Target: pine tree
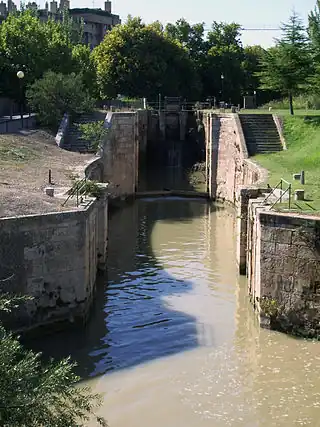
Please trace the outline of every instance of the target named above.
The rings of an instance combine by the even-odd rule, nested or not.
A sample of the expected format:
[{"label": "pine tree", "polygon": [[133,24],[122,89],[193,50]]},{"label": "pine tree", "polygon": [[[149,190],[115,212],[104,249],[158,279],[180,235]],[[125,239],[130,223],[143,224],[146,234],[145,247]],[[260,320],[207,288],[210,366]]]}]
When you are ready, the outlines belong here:
[{"label": "pine tree", "polygon": [[[73,372],[73,365],[68,358],[58,363],[51,361],[45,366],[40,358],[41,354],[36,354],[32,351],[25,349],[14,335],[6,330],[0,323],[0,426],[15,427],[79,427],[93,416],[93,410],[101,403],[101,397],[92,393],[89,388],[75,386],[79,379]],[[13,298],[3,294],[0,298],[0,311],[9,311],[18,303],[24,298]],[[98,424],[106,426],[104,419],[96,417]]]},{"label": "pine tree", "polygon": [[276,40],[276,45],[266,51],[262,58],[260,65],[261,70],[258,74],[261,80],[261,89],[267,89],[278,90],[289,97],[290,114],[294,115],[293,106],[293,96],[306,87],[307,83],[307,79],[311,71],[311,64],[310,45],[304,27],[300,18],[296,13],[292,13],[288,23],[281,26],[283,34],[281,39]]}]

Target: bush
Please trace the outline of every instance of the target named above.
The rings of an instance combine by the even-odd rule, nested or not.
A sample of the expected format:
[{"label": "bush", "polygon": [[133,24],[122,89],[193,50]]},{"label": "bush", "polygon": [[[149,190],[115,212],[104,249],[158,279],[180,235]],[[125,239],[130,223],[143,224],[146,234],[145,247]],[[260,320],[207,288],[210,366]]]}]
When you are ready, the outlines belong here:
[{"label": "bush", "polygon": [[103,143],[105,137],[108,132],[108,129],[104,127],[104,122],[102,121],[98,121],[96,122],[82,123],[77,125],[81,132],[81,139],[85,140],[90,142],[90,148],[95,150],[96,152],[100,148]]},{"label": "bush", "polygon": [[[78,427],[86,425],[88,420],[94,417],[94,410],[101,404],[101,396],[93,394],[89,388],[76,386],[79,379],[73,372],[74,365],[67,358],[57,363],[52,361],[44,365],[41,359],[41,354],[37,354],[23,347],[17,337],[6,331],[0,321],[0,426],[15,427],[21,426],[28,427]],[[13,297],[3,294],[0,298],[0,311],[9,311],[15,306],[29,298]],[[97,423],[102,426],[107,426],[105,420],[100,417],[96,417]]]},{"label": "bush", "polygon": [[38,115],[39,123],[55,131],[63,116],[67,112],[71,118],[77,115],[92,111],[95,103],[84,86],[81,74],[77,75],[73,73],[66,75],[49,71],[40,79],[34,82],[28,89],[26,94],[29,104]]}]

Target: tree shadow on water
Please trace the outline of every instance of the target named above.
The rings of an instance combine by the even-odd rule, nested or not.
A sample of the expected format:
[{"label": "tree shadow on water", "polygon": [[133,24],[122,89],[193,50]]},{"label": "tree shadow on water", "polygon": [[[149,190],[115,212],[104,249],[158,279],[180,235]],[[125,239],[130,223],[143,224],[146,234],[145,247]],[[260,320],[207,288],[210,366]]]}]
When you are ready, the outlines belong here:
[{"label": "tree shadow on water", "polygon": [[[175,250],[174,238],[183,239],[180,229],[177,236],[170,235],[171,228],[166,228],[167,234],[162,236],[163,227],[159,226],[156,254],[152,245],[153,233],[158,222],[173,223],[192,222],[193,218],[206,215],[209,209],[215,209],[204,200],[191,201],[187,199],[174,200],[169,199],[139,200],[112,213],[109,224],[108,273],[98,278],[96,295],[88,322],[84,327],[49,336],[32,343],[32,348],[43,352],[45,356],[59,358],[69,356],[78,363],[77,372],[83,379],[104,374],[108,372],[136,366],[163,357],[172,355],[199,347],[196,318],[185,312],[176,310],[169,300],[174,296],[178,297],[191,291],[194,285],[192,281],[180,279],[171,272],[187,263],[176,256],[170,256],[170,251]],[[182,256],[183,251],[179,251],[177,256]],[[174,266],[169,270],[163,266]]]}]

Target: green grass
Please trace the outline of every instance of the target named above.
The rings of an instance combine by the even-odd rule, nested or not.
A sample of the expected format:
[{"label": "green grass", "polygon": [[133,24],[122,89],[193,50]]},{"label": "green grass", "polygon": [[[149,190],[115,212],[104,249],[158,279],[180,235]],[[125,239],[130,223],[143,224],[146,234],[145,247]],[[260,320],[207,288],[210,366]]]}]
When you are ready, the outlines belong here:
[{"label": "green grass", "polygon": [[[267,109],[262,109],[258,108],[258,109],[247,110],[243,109],[240,112],[240,114],[273,114],[281,116],[290,116],[290,114],[289,110],[281,109],[273,109],[270,111]],[[320,116],[320,110],[315,110],[307,109],[309,110],[303,109],[296,109],[294,112],[295,116]]]},{"label": "green grass", "polygon": [[[287,146],[287,150],[276,153],[256,155],[253,159],[269,171],[269,177],[268,182],[273,188],[282,178],[292,183],[293,190],[298,189],[304,189],[306,201],[302,202],[294,202],[292,196],[292,208],[302,213],[320,213],[320,115],[317,117],[290,117],[286,116],[284,119],[284,135]],[[301,185],[299,181],[293,181],[293,174],[300,173],[301,169],[305,171],[305,185]],[[280,209],[286,207],[281,204]]]}]

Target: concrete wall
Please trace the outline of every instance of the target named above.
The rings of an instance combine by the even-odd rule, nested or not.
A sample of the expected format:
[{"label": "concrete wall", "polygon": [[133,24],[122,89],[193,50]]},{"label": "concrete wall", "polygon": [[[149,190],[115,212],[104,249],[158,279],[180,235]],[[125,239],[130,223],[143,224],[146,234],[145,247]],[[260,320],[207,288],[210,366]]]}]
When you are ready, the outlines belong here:
[{"label": "concrete wall", "polygon": [[249,292],[260,315],[262,325],[310,337],[320,337],[320,218],[267,212],[262,208],[257,209],[257,205],[252,200],[249,204],[248,235],[249,239],[248,266]]},{"label": "concrete wall", "polygon": [[10,278],[0,283],[1,291],[32,296],[33,300],[26,303],[11,315],[4,318],[5,322],[15,329],[22,330],[34,329],[38,326],[48,326],[61,321],[75,321],[86,317],[94,291],[96,278],[97,267],[105,262],[107,241],[107,202],[105,192],[99,201],[92,201],[88,206],[67,212],[9,218],[0,219],[0,280]]}]

